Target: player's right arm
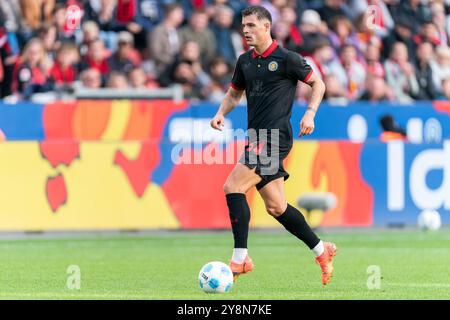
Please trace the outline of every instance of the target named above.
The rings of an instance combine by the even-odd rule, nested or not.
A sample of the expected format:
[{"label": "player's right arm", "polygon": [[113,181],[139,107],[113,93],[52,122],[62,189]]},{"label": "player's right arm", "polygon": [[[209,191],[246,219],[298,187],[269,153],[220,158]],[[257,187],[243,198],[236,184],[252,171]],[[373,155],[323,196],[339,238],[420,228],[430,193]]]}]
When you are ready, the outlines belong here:
[{"label": "player's right arm", "polygon": [[221,131],[223,126],[224,126],[225,116],[234,109],[239,102],[243,94],[244,90],[240,90],[236,89],[231,86],[227,92],[216,114],[213,118],[210,123],[212,128],[216,129]]},{"label": "player's right arm", "polygon": [[221,131],[224,124],[224,117],[236,107],[240,100],[246,87],[245,78],[241,65],[243,54],[238,59],[231,81],[231,85],[224,98],[220,106],[218,111],[214,117],[211,121],[211,127],[217,130]]}]

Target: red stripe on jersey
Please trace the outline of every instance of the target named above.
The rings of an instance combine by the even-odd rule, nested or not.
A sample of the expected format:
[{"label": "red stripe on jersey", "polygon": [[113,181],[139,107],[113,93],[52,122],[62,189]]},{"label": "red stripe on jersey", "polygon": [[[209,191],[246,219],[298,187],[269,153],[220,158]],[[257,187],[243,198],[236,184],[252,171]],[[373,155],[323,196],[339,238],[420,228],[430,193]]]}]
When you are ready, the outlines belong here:
[{"label": "red stripe on jersey", "polygon": [[234,89],[240,91],[244,90],[244,88],[241,88],[237,86],[232,82],[231,81],[230,86]]},{"label": "red stripe on jersey", "polygon": [[303,82],[307,82],[310,78],[313,72],[312,68],[310,71],[303,81]]}]

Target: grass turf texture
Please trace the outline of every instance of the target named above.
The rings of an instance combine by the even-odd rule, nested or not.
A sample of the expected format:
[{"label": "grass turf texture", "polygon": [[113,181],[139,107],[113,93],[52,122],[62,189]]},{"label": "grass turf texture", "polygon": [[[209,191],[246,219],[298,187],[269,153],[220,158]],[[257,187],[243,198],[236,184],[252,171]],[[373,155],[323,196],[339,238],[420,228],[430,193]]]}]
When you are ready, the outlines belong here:
[{"label": "grass turf texture", "polygon": [[[178,232],[149,235],[124,234],[120,235],[80,236],[68,238],[28,238],[13,240],[0,240],[0,299],[7,299],[450,299],[450,231],[445,229],[438,232],[359,230],[355,232],[320,234],[324,239],[334,241],[339,248],[335,263],[335,273],[331,283],[322,288],[319,266],[315,264],[312,253],[294,237],[284,232],[251,232],[249,243],[250,252],[256,266],[254,272],[240,277],[228,294],[222,295],[205,294],[199,289],[197,277],[201,266],[209,261],[219,260],[227,263],[231,253],[232,243],[231,232],[205,233]],[[66,271],[69,265],[78,265],[81,270],[81,290],[69,290],[66,285],[68,275]],[[369,290],[367,286],[367,268],[372,265],[380,266],[382,276],[380,290]]]}]

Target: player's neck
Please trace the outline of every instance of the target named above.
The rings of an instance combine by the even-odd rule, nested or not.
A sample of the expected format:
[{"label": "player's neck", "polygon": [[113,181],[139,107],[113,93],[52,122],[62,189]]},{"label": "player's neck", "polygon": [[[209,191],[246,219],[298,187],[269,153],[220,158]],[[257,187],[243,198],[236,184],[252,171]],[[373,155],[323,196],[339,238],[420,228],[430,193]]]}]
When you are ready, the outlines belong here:
[{"label": "player's neck", "polygon": [[268,38],[265,42],[260,45],[256,46],[255,44],[254,49],[256,53],[258,54],[256,55],[261,55],[271,46],[273,41],[275,41],[271,38]]}]

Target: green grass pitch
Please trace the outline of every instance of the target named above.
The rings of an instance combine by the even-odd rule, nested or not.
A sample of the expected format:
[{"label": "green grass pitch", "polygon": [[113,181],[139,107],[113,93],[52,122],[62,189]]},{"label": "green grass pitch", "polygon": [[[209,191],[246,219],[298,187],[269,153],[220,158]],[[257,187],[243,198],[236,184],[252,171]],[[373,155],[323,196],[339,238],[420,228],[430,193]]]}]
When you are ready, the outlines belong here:
[{"label": "green grass pitch", "polygon": [[[335,241],[339,249],[335,262],[335,273],[331,283],[325,287],[321,285],[319,267],[315,264],[312,253],[297,239],[285,232],[251,232],[249,242],[250,252],[255,264],[254,273],[242,276],[234,285],[230,293],[223,295],[207,295],[198,288],[198,272],[204,263],[215,260],[227,262],[231,254],[232,242],[231,232],[170,232],[159,234],[80,235],[67,237],[37,237],[7,240],[0,240],[0,299],[7,299],[450,299],[450,230],[444,229],[434,233],[414,231],[379,231],[371,229],[348,232],[320,233],[322,239]],[[69,275],[66,268],[72,264],[80,267],[81,289],[69,290],[66,284]],[[369,290],[366,282],[371,275],[367,273],[368,266],[377,265],[381,271],[381,288]]]}]

